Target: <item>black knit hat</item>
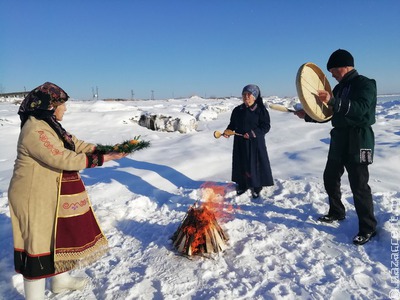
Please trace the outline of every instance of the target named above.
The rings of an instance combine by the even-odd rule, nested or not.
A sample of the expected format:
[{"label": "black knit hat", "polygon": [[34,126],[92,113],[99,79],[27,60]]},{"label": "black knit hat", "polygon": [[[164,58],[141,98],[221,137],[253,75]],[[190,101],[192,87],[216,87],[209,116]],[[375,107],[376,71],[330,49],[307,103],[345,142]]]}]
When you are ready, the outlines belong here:
[{"label": "black knit hat", "polygon": [[341,49],[337,50],[331,54],[327,63],[327,68],[328,72],[331,68],[343,67],[350,66],[354,67],[354,59],[352,55],[348,51]]}]

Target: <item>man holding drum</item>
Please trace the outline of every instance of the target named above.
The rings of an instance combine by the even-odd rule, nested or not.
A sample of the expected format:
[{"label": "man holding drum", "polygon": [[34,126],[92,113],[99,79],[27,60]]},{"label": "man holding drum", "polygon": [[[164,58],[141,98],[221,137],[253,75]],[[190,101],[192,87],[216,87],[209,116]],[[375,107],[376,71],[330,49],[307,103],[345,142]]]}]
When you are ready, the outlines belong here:
[{"label": "man holding drum", "polygon": [[[326,165],[323,176],[325,188],[329,198],[329,211],[327,215],[319,217],[319,221],[329,223],[345,219],[345,208],[341,200],[341,177],[346,169],[354,199],[354,203],[359,222],[359,231],[352,241],[357,245],[362,245],[368,242],[376,233],[377,222],[374,215],[373,201],[370,187],[368,183],[369,177],[368,165],[373,162],[374,143],[374,133],[371,127],[375,122],[375,113],[377,97],[376,81],[361,75],[354,69],[354,58],[347,50],[339,49],[332,53],[327,63],[327,69],[338,82],[331,94],[324,90],[318,90],[317,99],[332,108],[332,126],[330,146]],[[316,122],[302,110],[294,113],[309,122]]]}]

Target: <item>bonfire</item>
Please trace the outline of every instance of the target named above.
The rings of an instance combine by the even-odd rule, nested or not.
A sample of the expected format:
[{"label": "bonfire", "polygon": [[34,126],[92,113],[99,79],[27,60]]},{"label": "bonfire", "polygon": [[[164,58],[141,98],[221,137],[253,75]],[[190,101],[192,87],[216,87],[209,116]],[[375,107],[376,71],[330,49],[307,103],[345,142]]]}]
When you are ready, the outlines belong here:
[{"label": "bonfire", "polygon": [[173,244],[178,251],[183,254],[188,256],[209,254],[223,252],[227,247],[228,237],[218,223],[216,215],[222,219],[226,214],[223,208],[223,193],[224,187],[212,186],[206,184],[202,190],[204,202],[197,201],[191,206],[190,206],[186,215],[177,230],[172,237]]}]

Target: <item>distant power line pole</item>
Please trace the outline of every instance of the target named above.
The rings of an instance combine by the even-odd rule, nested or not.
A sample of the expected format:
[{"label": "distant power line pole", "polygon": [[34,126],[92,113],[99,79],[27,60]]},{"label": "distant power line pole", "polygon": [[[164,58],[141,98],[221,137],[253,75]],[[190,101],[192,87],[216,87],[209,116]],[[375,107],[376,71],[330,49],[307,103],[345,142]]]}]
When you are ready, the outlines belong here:
[{"label": "distant power line pole", "polygon": [[133,90],[131,90],[131,100],[134,100],[134,95],[135,95]]},{"label": "distant power line pole", "polygon": [[96,90],[94,90],[93,86],[92,88],[92,98],[98,100],[98,88],[96,85]]},{"label": "distant power line pole", "polygon": [[154,100],[154,90],[151,90],[151,100]]}]

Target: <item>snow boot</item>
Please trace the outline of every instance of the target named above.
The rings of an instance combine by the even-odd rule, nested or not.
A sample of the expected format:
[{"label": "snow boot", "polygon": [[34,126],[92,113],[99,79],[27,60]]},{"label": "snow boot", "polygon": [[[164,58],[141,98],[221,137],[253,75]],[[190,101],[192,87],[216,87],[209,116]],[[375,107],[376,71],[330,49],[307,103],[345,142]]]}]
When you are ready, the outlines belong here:
[{"label": "snow boot", "polygon": [[367,233],[365,234],[359,233],[354,237],[353,242],[354,244],[359,245],[363,245],[369,241],[370,241],[370,239],[376,235],[376,231],[372,231],[374,232]]},{"label": "snow boot", "polygon": [[45,294],[45,280],[44,278],[35,280],[31,280],[24,278],[24,285],[25,299],[28,300],[44,300]]},{"label": "snow boot", "polygon": [[73,277],[68,274],[68,272],[66,272],[54,276],[52,279],[51,284],[51,289],[53,293],[61,293],[65,291],[82,290],[85,288],[89,281],[88,278],[80,277]]}]

